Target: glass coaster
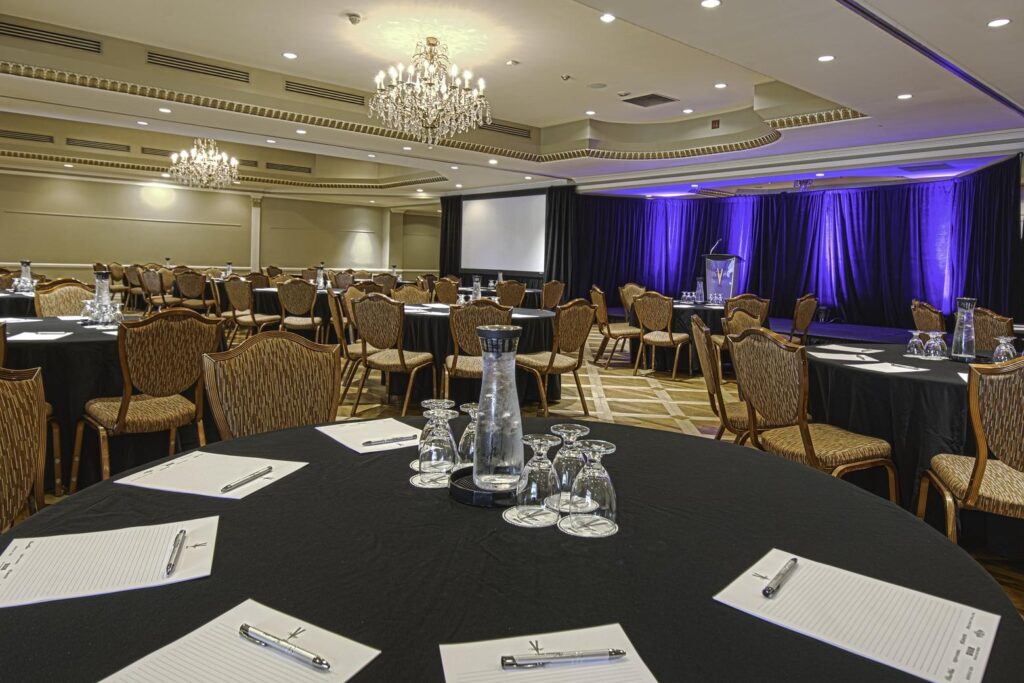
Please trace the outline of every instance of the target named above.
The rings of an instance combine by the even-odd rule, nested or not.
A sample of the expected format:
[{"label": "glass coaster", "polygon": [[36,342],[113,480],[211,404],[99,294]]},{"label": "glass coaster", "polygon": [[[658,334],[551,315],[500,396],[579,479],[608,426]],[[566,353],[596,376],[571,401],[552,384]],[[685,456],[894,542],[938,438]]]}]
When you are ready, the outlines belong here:
[{"label": "glass coaster", "polygon": [[502,515],[505,521],[513,525],[521,527],[540,528],[555,525],[559,519],[558,513],[545,507],[537,506],[515,506],[505,510]]},{"label": "glass coaster", "polygon": [[448,488],[449,484],[449,475],[446,473],[437,473],[435,474],[417,474],[411,477],[408,481],[417,488],[434,489]]},{"label": "glass coaster", "polygon": [[556,526],[563,532],[572,536],[587,538],[599,538],[614,535],[618,530],[618,524],[603,517],[595,515],[578,514],[562,517]]},{"label": "glass coaster", "polygon": [[575,505],[571,502],[571,494],[565,492],[561,492],[545,498],[545,505],[551,509],[563,513],[583,513],[590,512],[597,509],[598,505],[595,501],[578,500]]}]

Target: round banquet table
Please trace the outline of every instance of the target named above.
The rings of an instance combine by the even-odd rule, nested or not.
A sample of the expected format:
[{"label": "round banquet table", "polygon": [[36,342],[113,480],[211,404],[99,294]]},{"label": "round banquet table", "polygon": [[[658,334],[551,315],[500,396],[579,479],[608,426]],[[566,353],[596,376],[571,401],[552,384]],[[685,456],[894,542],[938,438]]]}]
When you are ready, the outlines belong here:
[{"label": "round banquet table", "polygon": [[[618,492],[620,533],[607,539],[576,539],[551,528],[527,530],[505,524],[499,511],[463,506],[442,490],[420,490],[408,484],[413,447],[360,456],[309,427],[214,444],[208,451],[299,460],[309,465],[242,500],[217,499],[102,483],[38,514],[0,538],[2,548],[14,538],[104,530],[217,515],[221,518],[211,576],[153,588],[6,609],[0,624],[7,680],[94,680],[109,675],[250,599],[382,651],[352,681],[443,681],[438,645],[619,623],[657,680],[820,681],[824,675],[859,681],[910,681],[911,676],[750,616],[711,599],[772,547],[1002,615],[985,675],[986,683],[1024,680],[1024,623],[996,582],[965,553],[911,515],[879,497],[800,465],[736,446],[697,437],[591,422],[592,437],[610,440],[620,448],[605,460]],[[546,431],[556,420],[526,419],[525,431]]]},{"label": "round banquet table", "polygon": [[33,294],[24,294],[8,292],[0,292],[0,318],[9,317],[33,317],[35,311]]},{"label": "round banquet table", "polygon": [[[418,306],[406,304],[403,349],[432,352],[437,376],[438,396],[442,391],[443,366],[445,358],[454,352],[450,329],[449,307],[443,303]],[[540,309],[514,308],[512,324],[522,327],[518,350],[519,354],[552,350],[554,312]],[[458,403],[479,400],[480,380],[453,378],[450,384],[450,398]],[[526,371],[516,370],[516,381],[520,402],[534,402],[540,400],[534,376]],[[429,371],[425,369],[417,374],[411,400],[418,401],[431,397],[431,379]],[[550,375],[546,388],[548,402],[560,401],[560,375]],[[390,390],[392,395],[404,396],[408,375],[392,374]]]},{"label": "round banquet table", "polygon": [[[534,288],[526,288],[523,303],[523,308],[534,308],[539,309],[542,304],[542,290]],[[496,296],[496,289],[492,287],[481,287],[481,296],[490,297]],[[473,291],[473,287],[460,286],[458,290],[460,294],[472,295]]]},{"label": "round banquet table", "polygon": [[[696,313],[710,329],[712,334],[722,334],[722,320],[724,313],[724,305],[696,304],[684,304],[677,300],[673,302],[673,312],[672,331],[690,334],[691,340],[686,349],[694,374],[701,371],[699,358],[692,344],[692,327],[691,316]],[[654,368],[659,371],[671,372],[675,355],[674,349],[666,348],[656,348],[654,355]],[[631,364],[635,362],[639,344],[638,340],[629,340]],[[678,371],[684,373],[688,370],[687,356],[680,354]],[[639,328],[639,322],[635,311],[631,311],[629,323]]]}]

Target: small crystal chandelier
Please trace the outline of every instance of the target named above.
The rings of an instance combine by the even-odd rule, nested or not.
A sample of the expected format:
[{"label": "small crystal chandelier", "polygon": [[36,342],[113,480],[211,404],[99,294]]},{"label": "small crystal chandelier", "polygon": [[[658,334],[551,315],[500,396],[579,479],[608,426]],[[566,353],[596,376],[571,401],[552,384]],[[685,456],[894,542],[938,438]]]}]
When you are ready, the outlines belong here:
[{"label": "small crystal chandelier", "polygon": [[461,73],[455,64],[450,64],[447,47],[434,37],[427,37],[425,43],[418,43],[411,64],[407,67],[400,63],[376,74],[376,91],[369,103],[370,116],[379,118],[384,124],[426,144],[433,144],[491,122],[490,106],[484,94],[485,84],[481,77],[473,88],[472,83],[473,74],[467,70]]},{"label": "small crystal chandelier", "polygon": [[219,151],[215,140],[207,138],[196,138],[191,149],[170,155],[172,163],[168,173],[178,182],[191,187],[210,188],[221,188],[238,181],[237,169],[238,163],[237,159]]}]

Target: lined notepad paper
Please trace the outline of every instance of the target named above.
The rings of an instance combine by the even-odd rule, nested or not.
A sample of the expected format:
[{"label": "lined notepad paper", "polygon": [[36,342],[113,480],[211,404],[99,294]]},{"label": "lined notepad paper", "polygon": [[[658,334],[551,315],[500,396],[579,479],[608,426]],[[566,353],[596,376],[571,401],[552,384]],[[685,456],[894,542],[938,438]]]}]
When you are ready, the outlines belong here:
[{"label": "lined notepad paper", "polygon": [[717,595],[715,600],[767,621],[930,681],[981,681],[1000,619],[998,615],[800,557],[796,567],[775,597],[767,600],[760,591],[793,555],[775,548]]},{"label": "lined notepad paper", "polygon": [[[308,463],[263,458],[227,455],[196,451],[117,480],[115,484],[129,485],[166,491],[234,499],[241,499],[304,467]],[[220,488],[271,465],[272,471],[252,481],[227,492],[222,492]]]},{"label": "lined notepad paper", "polygon": [[[385,419],[345,422],[317,427],[316,430],[349,448],[359,453],[368,453],[406,448],[417,445],[421,430],[390,418]],[[395,443],[364,446],[365,441],[377,441],[397,437],[409,437],[406,439]]]}]

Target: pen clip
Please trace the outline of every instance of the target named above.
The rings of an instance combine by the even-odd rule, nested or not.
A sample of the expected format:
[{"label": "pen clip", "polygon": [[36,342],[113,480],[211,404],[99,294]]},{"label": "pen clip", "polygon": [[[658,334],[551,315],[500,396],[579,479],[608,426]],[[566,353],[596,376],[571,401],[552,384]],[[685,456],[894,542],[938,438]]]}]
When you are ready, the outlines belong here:
[{"label": "pen clip", "polygon": [[501,656],[501,667],[506,670],[511,669],[526,669],[541,668],[546,664],[543,662],[519,663],[515,656]]},{"label": "pen clip", "polygon": [[249,625],[247,624],[242,624],[239,629],[239,635],[253,643],[266,647],[269,645],[261,640],[251,635],[248,631]]}]

